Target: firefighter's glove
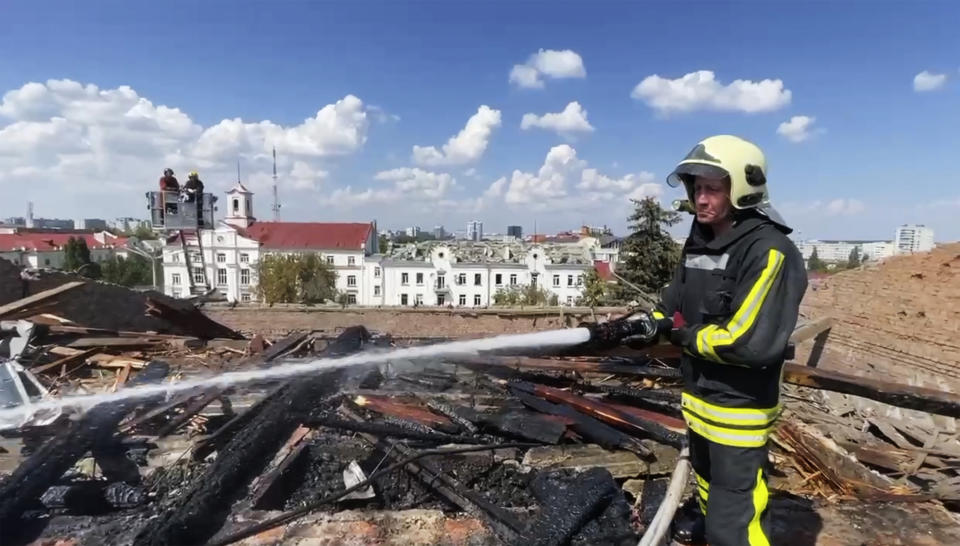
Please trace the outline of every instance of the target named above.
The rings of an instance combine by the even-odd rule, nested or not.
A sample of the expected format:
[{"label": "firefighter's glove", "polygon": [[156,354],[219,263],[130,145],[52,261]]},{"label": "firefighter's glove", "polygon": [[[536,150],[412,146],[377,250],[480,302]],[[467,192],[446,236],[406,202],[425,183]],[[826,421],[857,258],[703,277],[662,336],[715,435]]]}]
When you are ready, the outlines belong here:
[{"label": "firefighter's glove", "polygon": [[665,337],[673,344],[682,347],[687,345],[694,333],[687,325],[685,320],[680,312],[675,312],[672,319],[663,318],[658,322],[669,322],[669,329],[664,330]]}]

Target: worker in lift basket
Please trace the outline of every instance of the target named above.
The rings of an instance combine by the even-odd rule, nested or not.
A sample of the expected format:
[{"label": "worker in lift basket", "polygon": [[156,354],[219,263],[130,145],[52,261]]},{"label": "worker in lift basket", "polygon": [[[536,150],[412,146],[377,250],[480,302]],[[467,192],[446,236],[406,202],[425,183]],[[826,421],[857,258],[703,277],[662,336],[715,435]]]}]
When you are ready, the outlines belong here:
[{"label": "worker in lift basket", "polygon": [[167,192],[179,192],[180,188],[177,180],[172,169],[167,168],[163,170],[163,175],[159,180],[161,203],[161,210],[163,213],[170,212],[175,214],[176,208],[177,198],[171,195],[168,200]]},{"label": "worker in lift basket", "polygon": [[185,202],[190,203],[195,203],[198,223],[199,226],[203,224],[202,204],[203,184],[200,179],[197,171],[190,171],[187,182],[183,186]]},{"label": "worker in lift basket", "polygon": [[767,506],[766,466],[768,462],[768,437],[781,410],[779,395],[782,369],[789,338],[797,322],[799,305],[808,283],[802,255],[787,237],[791,230],[769,203],[764,153],[755,145],[733,135],[712,136],[698,143],[667,178],[671,186],[683,185],[696,214],[672,282],[662,290],[661,299],[654,312],[658,332],[683,348],[681,367],[684,384],[682,411],[687,424],[691,463],[695,472],[697,494],[678,512],[673,529],[674,539],[684,544],[708,543],[712,546],[770,545]]}]

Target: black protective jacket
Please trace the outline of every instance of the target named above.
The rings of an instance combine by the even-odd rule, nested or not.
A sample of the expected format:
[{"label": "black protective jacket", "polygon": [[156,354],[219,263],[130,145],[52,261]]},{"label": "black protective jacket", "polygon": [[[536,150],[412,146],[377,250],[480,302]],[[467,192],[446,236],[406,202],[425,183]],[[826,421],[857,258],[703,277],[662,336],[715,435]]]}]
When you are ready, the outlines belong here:
[{"label": "black protective jacket", "polygon": [[773,408],[779,405],[779,393],[785,348],[797,322],[800,303],[807,286],[807,277],[802,255],[786,235],[791,229],[776,224],[758,213],[746,211],[728,233],[713,239],[711,231],[695,221],[683,250],[681,261],[669,286],[664,289],[656,314],[671,318],[677,311],[687,324],[676,333],[684,352],[681,365],[686,391],[701,401],[726,408]]}]

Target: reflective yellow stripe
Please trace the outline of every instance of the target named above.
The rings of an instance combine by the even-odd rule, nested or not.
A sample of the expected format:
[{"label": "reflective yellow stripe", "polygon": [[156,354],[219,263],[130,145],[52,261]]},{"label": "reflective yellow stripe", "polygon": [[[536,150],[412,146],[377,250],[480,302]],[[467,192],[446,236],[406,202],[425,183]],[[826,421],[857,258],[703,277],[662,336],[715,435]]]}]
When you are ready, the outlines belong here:
[{"label": "reflective yellow stripe", "polygon": [[659,311],[658,310],[654,310],[652,314],[652,318],[659,320],[665,318],[665,315]]},{"label": "reflective yellow stripe", "polygon": [[[716,356],[716,348],[721,346],[730,345],[749,330],[755,322],[763,303],[783,265],[785,258],[783,254],[774,248],[769,250],[767,264],[754,284],[732,319],[728,322],[725,328],[720,328],[714,325],[707,326],[699,331],[703,336],[703,341],[698,334],[698,348],[703,355],[714,360],[719,360]],[[704,349],[700,349],[702,343]]]},{"label": "reflective yellow stripe", "polygon": [[768,490],[762,475],[762,468],[757,475],[757,482],[752,495],[754,514],[748,526],[748,542],[750,546],[770,546],[770,543],[762,528],[760,521],[762,515],[767,506],[768,500]]},{"label": "reflective yellow stripe", "polygon": [[701,498],[698,498],[698,502],[701,510],[702,515],[706,515],[707,511],[707,505],[706,501]]},{"label": "reflective yellow stripe", "polygon": [[765,445],[772,427],[765,429],[753,430],[733,429],[710,424],[705,422],[689,411],[684,409],[683,414],[689,429],[715,443],[736,447],[761,447]]},{"label": "reflective yellow stripe", "polygon": [[709,489],[709,482],[700,476],[698,473],[694,472],[695,476],[695,477],[700,488],[704,488],[703,489],[708,491]]},{"label": "reflective yellow stripe", "polygon": [[723,424],[739,426],[768,426],[778,417],[782,408],[779,404],[772,408],[766,409],[744,408],[728,408],[711,404],[688,393],[684,392],[682,396],[682,407],[704,418]]}]

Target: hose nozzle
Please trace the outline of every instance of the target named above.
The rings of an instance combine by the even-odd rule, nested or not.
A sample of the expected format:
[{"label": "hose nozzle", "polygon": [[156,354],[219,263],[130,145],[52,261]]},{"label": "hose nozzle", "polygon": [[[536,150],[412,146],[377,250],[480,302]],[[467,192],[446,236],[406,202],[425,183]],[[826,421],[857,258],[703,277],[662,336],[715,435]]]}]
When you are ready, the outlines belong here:
[{"label": "hose nozzle", "polygon": [[612,348],[628,340],[642,344],[651,342],[656,338],[658,331],[657,321],[647,311],[637,311],[625,317],[602,323],[583,324],[590,332],[590,339],[583,345],[595,348]]}]

